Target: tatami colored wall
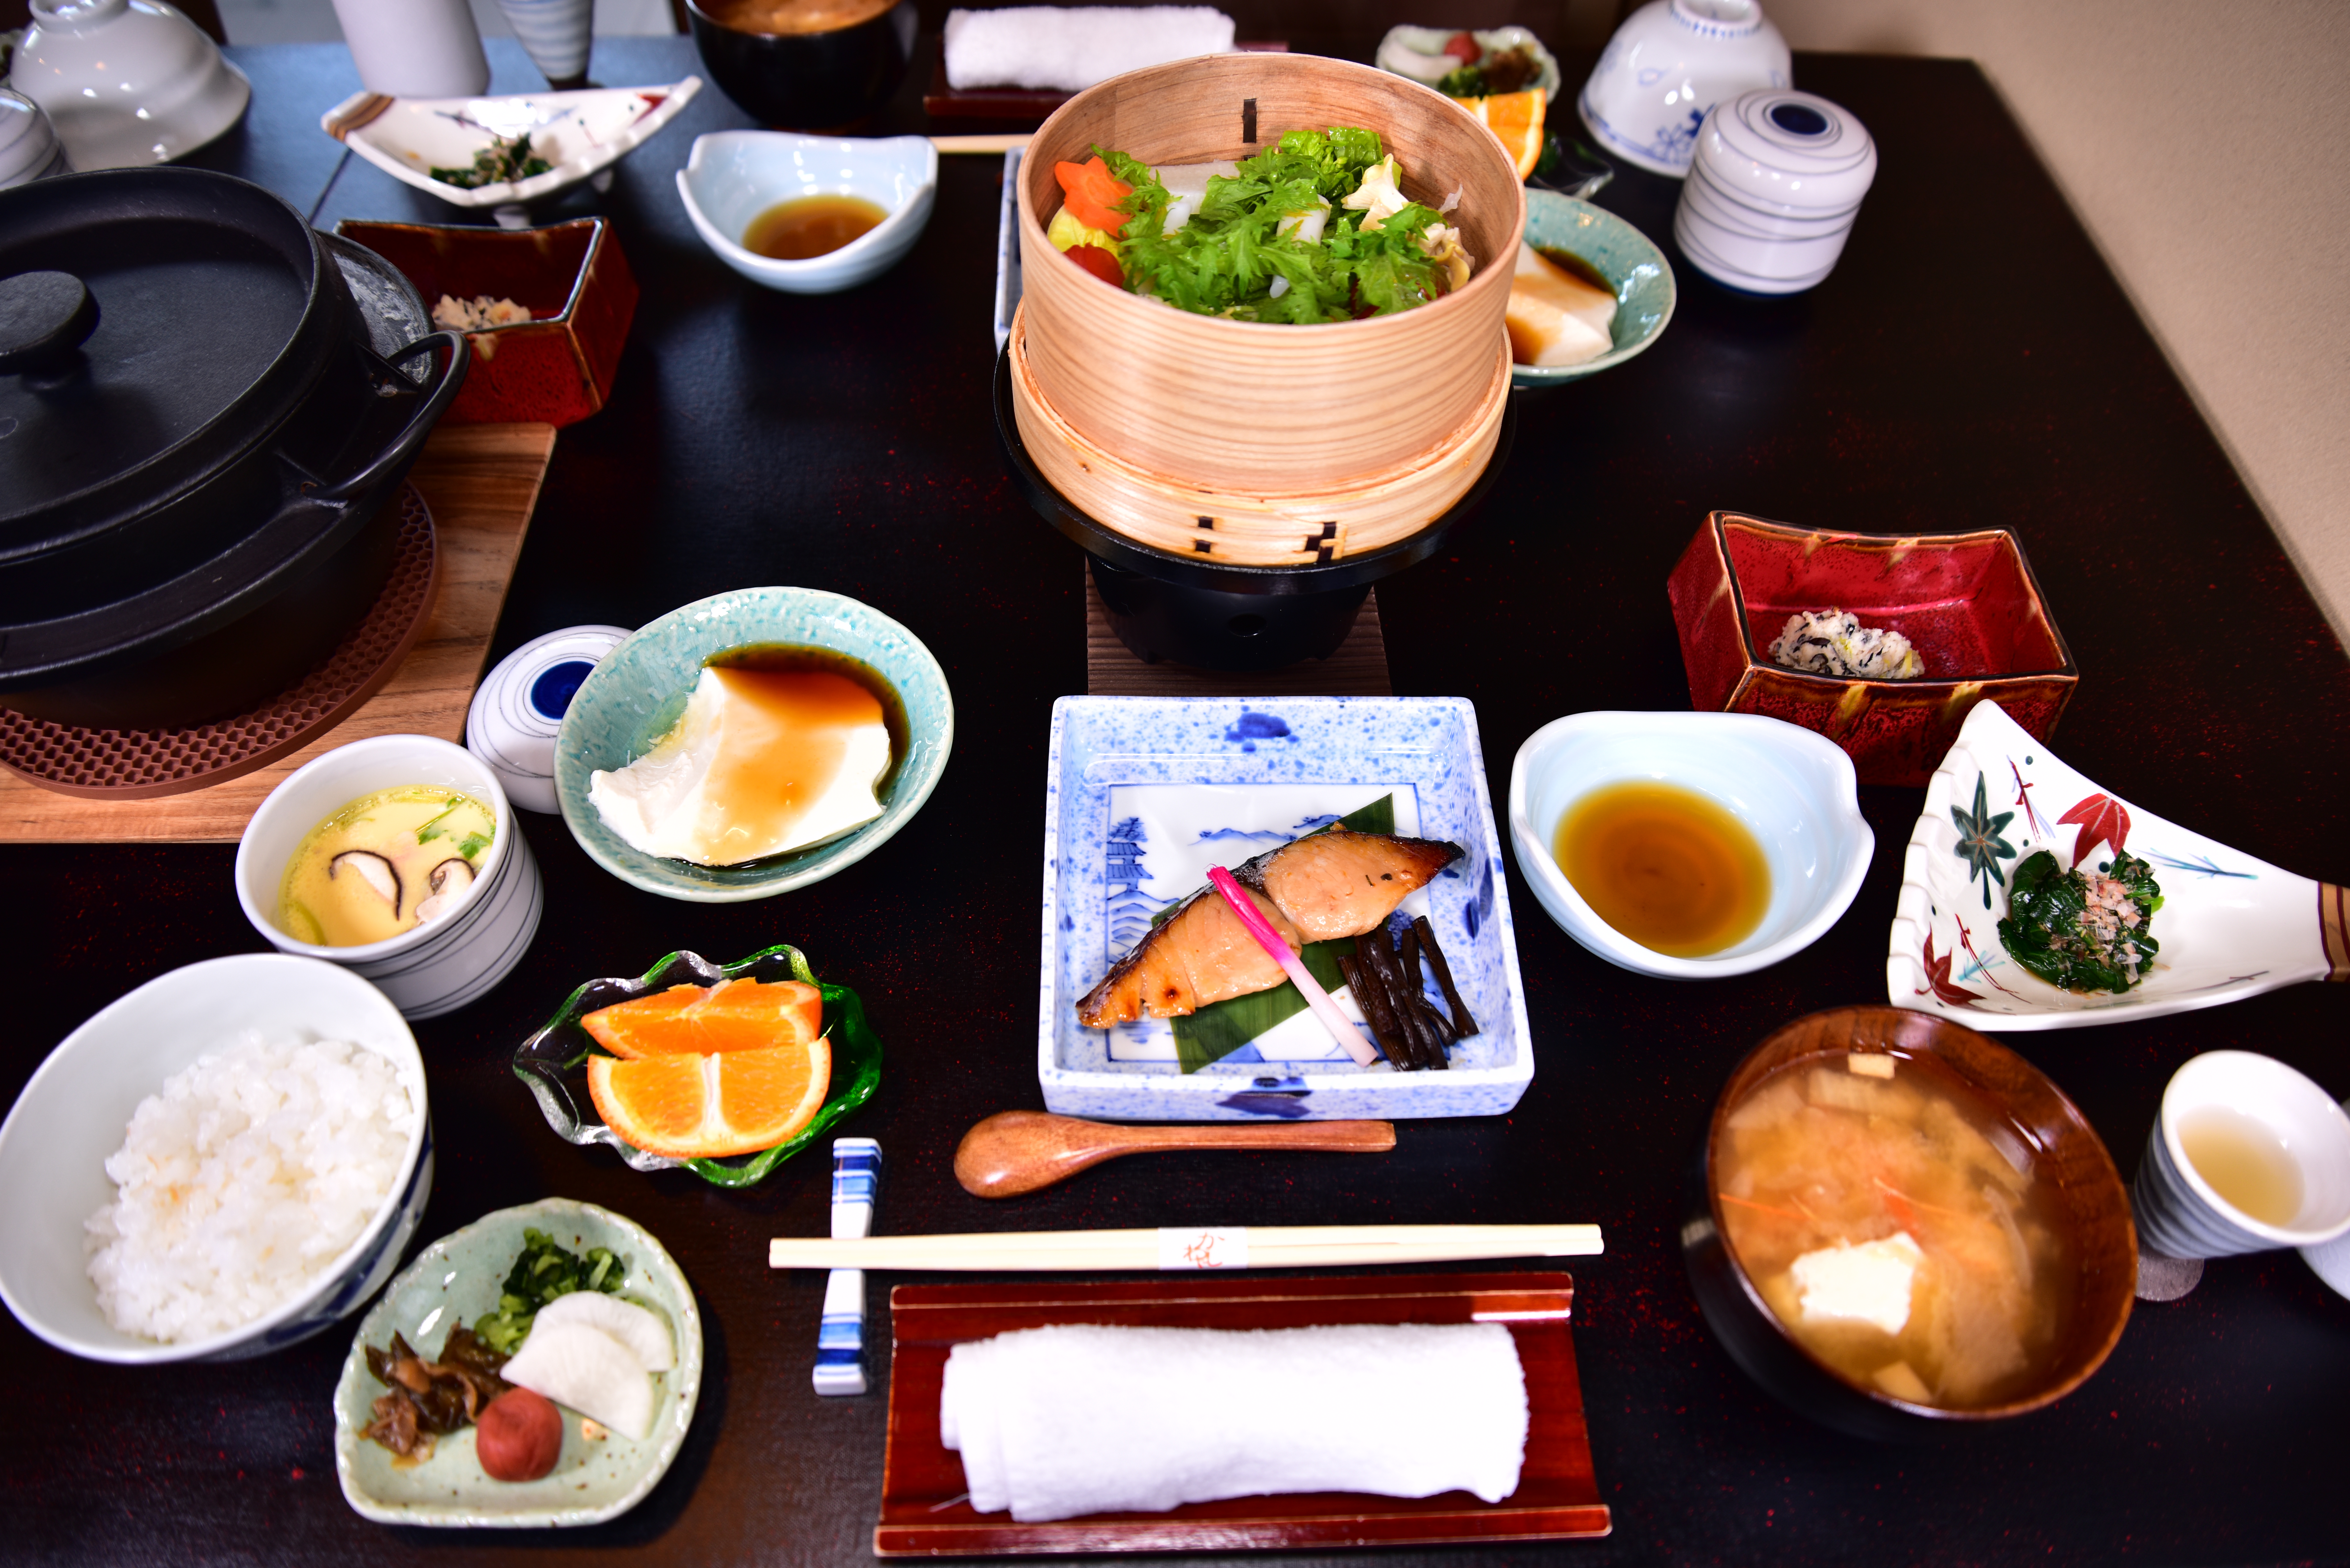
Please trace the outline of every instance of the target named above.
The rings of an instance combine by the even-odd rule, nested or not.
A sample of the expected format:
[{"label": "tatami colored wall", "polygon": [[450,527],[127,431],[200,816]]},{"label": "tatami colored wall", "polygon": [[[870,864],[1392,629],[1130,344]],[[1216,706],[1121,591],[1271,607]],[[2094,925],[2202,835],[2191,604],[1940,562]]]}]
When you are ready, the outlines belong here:
[{"label": "tatami colored wall", "polygon": [[2350,81],[2350,5],[2342,0],[1763,0],[1765,11],[1796,49],[1965,57],[1977,61],[2016,116],[2213,426],[2346,646],[2350,644],[2350,151],[2344,84]]}]

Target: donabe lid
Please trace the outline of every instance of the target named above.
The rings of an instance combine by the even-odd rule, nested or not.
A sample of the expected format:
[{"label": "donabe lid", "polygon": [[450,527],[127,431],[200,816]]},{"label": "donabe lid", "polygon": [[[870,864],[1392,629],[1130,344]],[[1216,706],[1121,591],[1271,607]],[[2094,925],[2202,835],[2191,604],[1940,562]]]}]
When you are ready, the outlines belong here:
[{"label": "donabe lid", "polygon": [[300,213],[264,188],[206,171],[163,167],[69,175],[0,191],[0,566],[78,543],[200,483],[270,437],[317,379],[350,317],[347,291]]},{"label": "donabe lid", "polygon": [[1872,184],[1878,161],[1872,139],[1857,119],[1826,99],[1789,88],[1765,88],[1747,92],[1716,106],[1706,117],[1698,137],[1693,162],[1717,185],[1738,201],[1786,215],[1821,215],[1855,209]]}]

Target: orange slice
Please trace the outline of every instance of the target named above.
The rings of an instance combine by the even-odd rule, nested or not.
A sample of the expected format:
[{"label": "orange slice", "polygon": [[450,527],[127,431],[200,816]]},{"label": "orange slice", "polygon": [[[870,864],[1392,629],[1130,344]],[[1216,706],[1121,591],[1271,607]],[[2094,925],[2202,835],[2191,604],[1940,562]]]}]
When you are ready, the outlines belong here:
[{"label": "orange slice", "polygon": [[822,1034],[822,993],[816,987],[792,981],[764,984],[753,981],[740,981],[714,991],[692,1017],[702,1052],[731,1052],[809,1043]]},{"label": "orange slice", "polygon": [[648,1152],[678,1158],[721,1158],[769,1148],[787,1140],[814,1121],[828,1090],[830,1065],[829,1044],[821,1038],[787,1044],[704,1054],[673,1053],[628,1059],[591,1056],[587,1064],[589,1093],[607,1126],[625,1142]]},{"label": "orange slice", "polygon": [[622,1058],[758,1049],[811,1041],[822,1033],[822,994],[816,987],[795,981],[764,983],[740,979],[708,988],[681,985],[592,1012],[581,1018],[582,1025],[603,1048]]},{"label": "orange slice", "polygon": [[1532,173],[1542,154],[1547,96],[1543,88],[1535,88],[1510,94],[1456,99],[1496,134],[1515,163],[1517,175],[1522,181]]}]

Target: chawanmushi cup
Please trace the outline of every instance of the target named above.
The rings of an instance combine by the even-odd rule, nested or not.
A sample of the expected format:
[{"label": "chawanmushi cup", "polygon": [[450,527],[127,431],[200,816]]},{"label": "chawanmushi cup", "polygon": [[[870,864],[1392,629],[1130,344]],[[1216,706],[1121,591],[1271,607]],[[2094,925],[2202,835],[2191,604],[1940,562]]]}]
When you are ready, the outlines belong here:
[{"label": "chawanmushi cup", "polygon": [[[280,951],[324,960],[351,970],[380,989],[408,1019],[421,1020],[454,1011],[487,993],[522,960],[537,928],[544,907],[541,876],[509,800],[490,766],[461,747],[428,735],[387,735],[358,741],[327,753],[288,776],[257,808],[240,841],[234,874],[240,905],[255,928]],[[473,885],[447,914],[379,942],[340,947],[302,942],[276,924],[282,885],[290,858],[309,833],[340,807],[377,791],[415,784],[449,788],[469,795],[490,809],[497,832],[481,856]]]}]

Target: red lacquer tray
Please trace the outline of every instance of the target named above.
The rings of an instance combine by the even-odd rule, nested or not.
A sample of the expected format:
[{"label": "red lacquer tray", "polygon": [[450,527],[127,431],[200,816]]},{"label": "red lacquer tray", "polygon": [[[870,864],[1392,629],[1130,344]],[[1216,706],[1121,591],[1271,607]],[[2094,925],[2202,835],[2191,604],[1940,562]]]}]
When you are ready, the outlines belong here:
[{"label": "red lacquer tray", "polygon": [[[903,1286],[891,1292],[893,1351],[883,1497],[873,1544],[878,1556],[984,1555],[1347,1547],[1606,1536],[1612,1523],[1596,1483],[1570,1332],[1573,1279],[1563,1272],[1354,1277],[1189,1276],[1180,1281]],[[944,1362],[953,1345],[1014,1330],[1066,1323],[1229,1328],[1279,1328],[1333,1324],[1463,1323],[1504,1322],[1513,1334],[1527,1380],[1532,1422],[1519,1490],[1492,1506],[1461,1490],[1415,1500],[1348,1493],[1305,1493],[1232,1499],[1153,1513],[1105,1514],[1048,1523],[1017,1524],[1007,1512],[981,1515],[969,1506],[960,1457],[941,1445],[938,1416]]]}]

